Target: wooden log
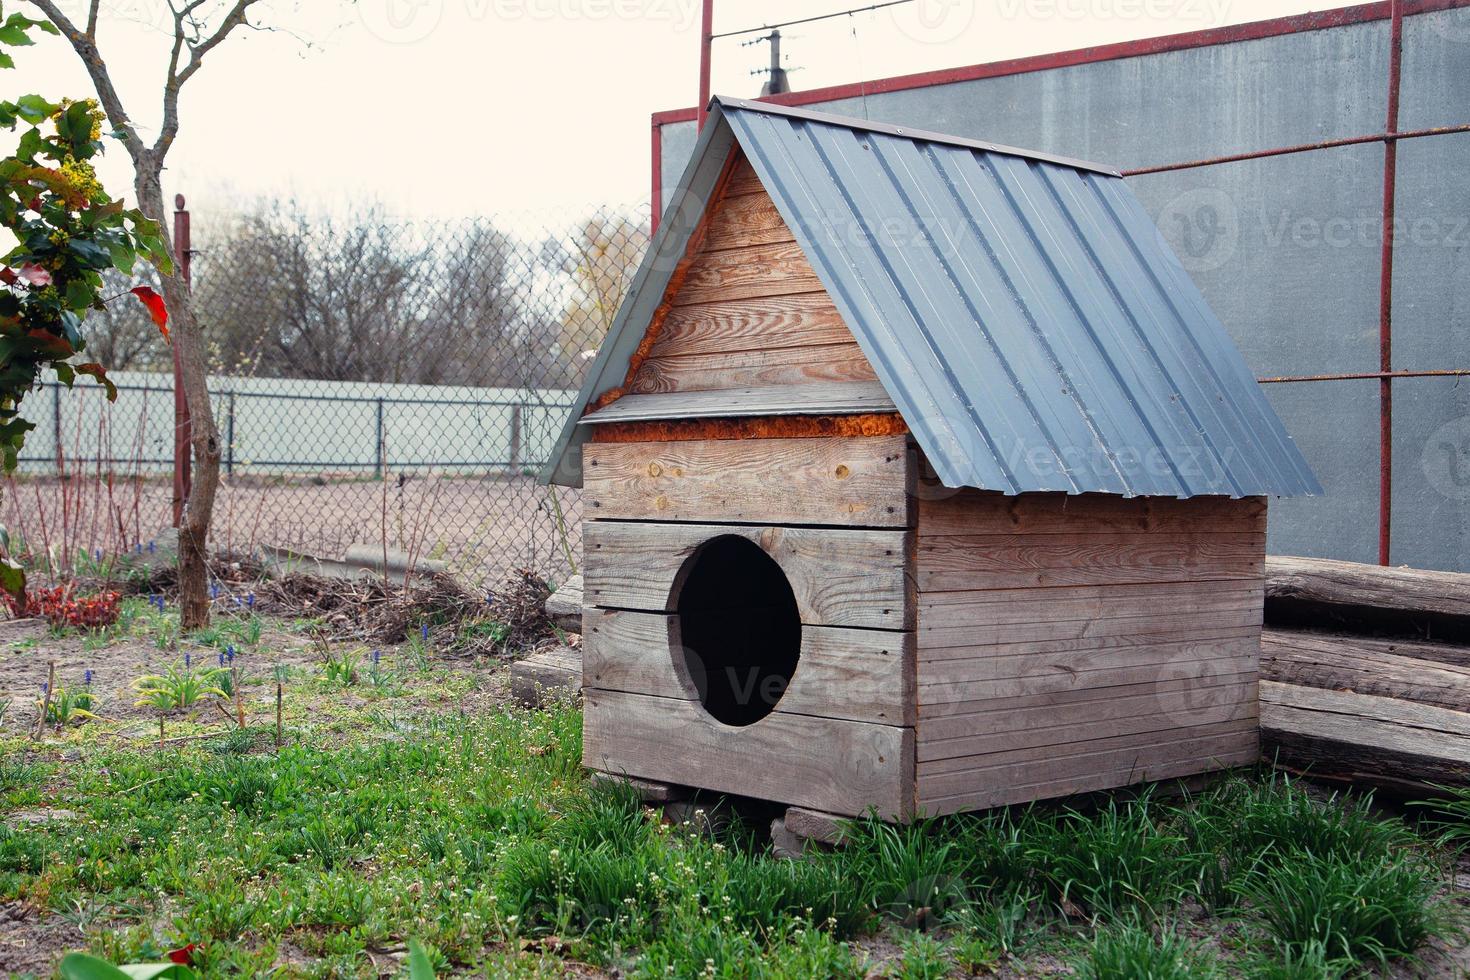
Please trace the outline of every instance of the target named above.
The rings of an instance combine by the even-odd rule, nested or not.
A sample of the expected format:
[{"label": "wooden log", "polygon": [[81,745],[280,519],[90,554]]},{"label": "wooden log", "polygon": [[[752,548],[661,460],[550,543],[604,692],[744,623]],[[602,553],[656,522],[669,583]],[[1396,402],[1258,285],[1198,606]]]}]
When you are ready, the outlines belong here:
[{"label": "wooden log", "polygon": [[[1456,645],[1390,641],[1357,636],[1271,629],[1262,633],[1262,678],[1268,681],[1391,698],[1464,712],[1470,710],[1470,661],[1470,648]],[[1444,659],[1429,659],[1418,654],[1431,654]]]},{"label": "wooden log", "polygon": [[1470,713],[1380,696],[1262,681],[1260,685],[1263,752],[1267,759],[1316,777],[1423,793],[1438,785],[1470,783]]},{"label": "wooden log", "polygon": [[906,528],[910,524],[909,459],[906,435],[834,439],[769,439],[742,441],[704,440],[649,443],[589,443],[583,448],[584,500],[591,516],[601,519],[783,523]]},{"label": "wooden log", "polygon": [[521,704],[532,707],[538,706],[558,696],[565,697],[580,691],[582,684],[582,656],[580,651],[568,647],[561,646],[534,653],[511,665],[511,696]]},{"label": "wooden log", "polygon": [[1297,625],[1367,631],[1390,629],[1427,638],[1470,640],[1470,574],[1378,566],[1322,559],[1270,555],[1266,560],[1268,622],[1274,625]]},{"label": "wooden log", "polygon": [[546,599],[544,609],[547,615],[557,627],[567,632],[582,633],[583,577],[579,574],[571,577]]}]

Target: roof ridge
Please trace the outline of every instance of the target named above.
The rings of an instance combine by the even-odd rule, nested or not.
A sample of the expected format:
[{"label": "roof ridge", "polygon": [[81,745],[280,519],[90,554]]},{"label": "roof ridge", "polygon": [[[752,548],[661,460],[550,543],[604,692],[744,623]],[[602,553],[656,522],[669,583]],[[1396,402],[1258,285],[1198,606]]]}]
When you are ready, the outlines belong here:
[{"label": "roof ridge", "polygon": [[723,111],[747,111],[781,116],[926,142],[938,143],[1044,162],[1121,178],[1122,174],[1118,169],[1097,163],[1049,153],[908,127],[899,126],[852,117],[771,103],[758,100],[715,95],[711,97],[710,107],[718,106]]}]

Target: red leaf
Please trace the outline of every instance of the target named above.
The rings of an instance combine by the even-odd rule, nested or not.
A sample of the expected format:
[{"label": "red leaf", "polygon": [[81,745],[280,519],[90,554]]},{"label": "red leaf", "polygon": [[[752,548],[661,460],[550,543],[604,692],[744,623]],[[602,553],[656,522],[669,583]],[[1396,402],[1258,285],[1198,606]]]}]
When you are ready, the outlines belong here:
[{"label": "red leaf", "polygon": [[132,289],[131,293],[136,296],[148,309],[152,319],[163,335],[167,339],[169,335],[167,326],[168,318],[168,312],[163,299],[155,290],[147,286],[140,286]]},{"label": "red leaf", "polygon": [[191,943],[183,947],[170,951],[168,955],[169,960],[174,963],[185,966],[191,966],[193,962],[192,954],[198,947],[198,943]]},{"label": "red leaf", "polygon": [[52,284],[53,280],[49,271],[39,265],[27,264],[22,266],[19,273],[20,277],[32,285],[44,287]]}]

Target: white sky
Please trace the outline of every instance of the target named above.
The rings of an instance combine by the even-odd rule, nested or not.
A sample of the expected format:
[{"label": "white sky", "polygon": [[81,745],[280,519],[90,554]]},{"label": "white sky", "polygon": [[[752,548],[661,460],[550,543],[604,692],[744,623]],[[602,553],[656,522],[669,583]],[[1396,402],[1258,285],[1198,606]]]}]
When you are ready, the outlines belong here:
[{"label": "white sky", "polygon": [[[574,208],[588,202],[631,202],[649,193],[649,113],[693,104],[696,98],[699,0],[267,0],[268,19],[292,33],[239,32],[214,52],[184,92],[181,135],[170,156],[168,192],[185,191],[195,209],[224,209],[236,197],[293,196],[312,207],[332,207],[367,197],[395,212],[433,217]],[[803,89],[1264,19],[1346,4],[1346,0],[916,0],[912,4],[786,29],[785,51],[793,88]],[[167,22],[166,0],[105,0],[100,42],[131,114],[152,133],[166,48],[158,26]],[[87,78],[65,40],[44,36],[38,46],[16,52],[18,70],[1,75],[7,97],[34,90],[51,98],[92,94]],[[865,5],[873,0],[716,0],[716,32]],[[746,47],[735,37],[715,44],[713,91],[752,96],[762,81],[747,74],[769,58],[764,46]],[[126,156],[119,145],[100,168],[114,194],[130,188]],[[70,13],[82,17],[86,0],[61,0]],[[35,15],[30,3],[6,5]]]}]

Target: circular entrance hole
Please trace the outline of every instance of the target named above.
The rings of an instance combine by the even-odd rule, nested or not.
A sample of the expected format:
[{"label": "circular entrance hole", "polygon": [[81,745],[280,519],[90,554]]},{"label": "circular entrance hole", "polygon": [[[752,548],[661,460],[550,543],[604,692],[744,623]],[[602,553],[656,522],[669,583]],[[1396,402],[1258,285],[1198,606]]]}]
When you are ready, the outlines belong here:
[{"label": "circular entrance hole", "polygon": [[779,564],[754,543],[742,537],[724,536],[705,543],[687,561],[676,601],[680,642],[674,653],[698,692],[702,705],[716,720],[731,726],[747,726],[770,714],[784,693],[798,663],[801,637],[800,617],[792,588]]}]

